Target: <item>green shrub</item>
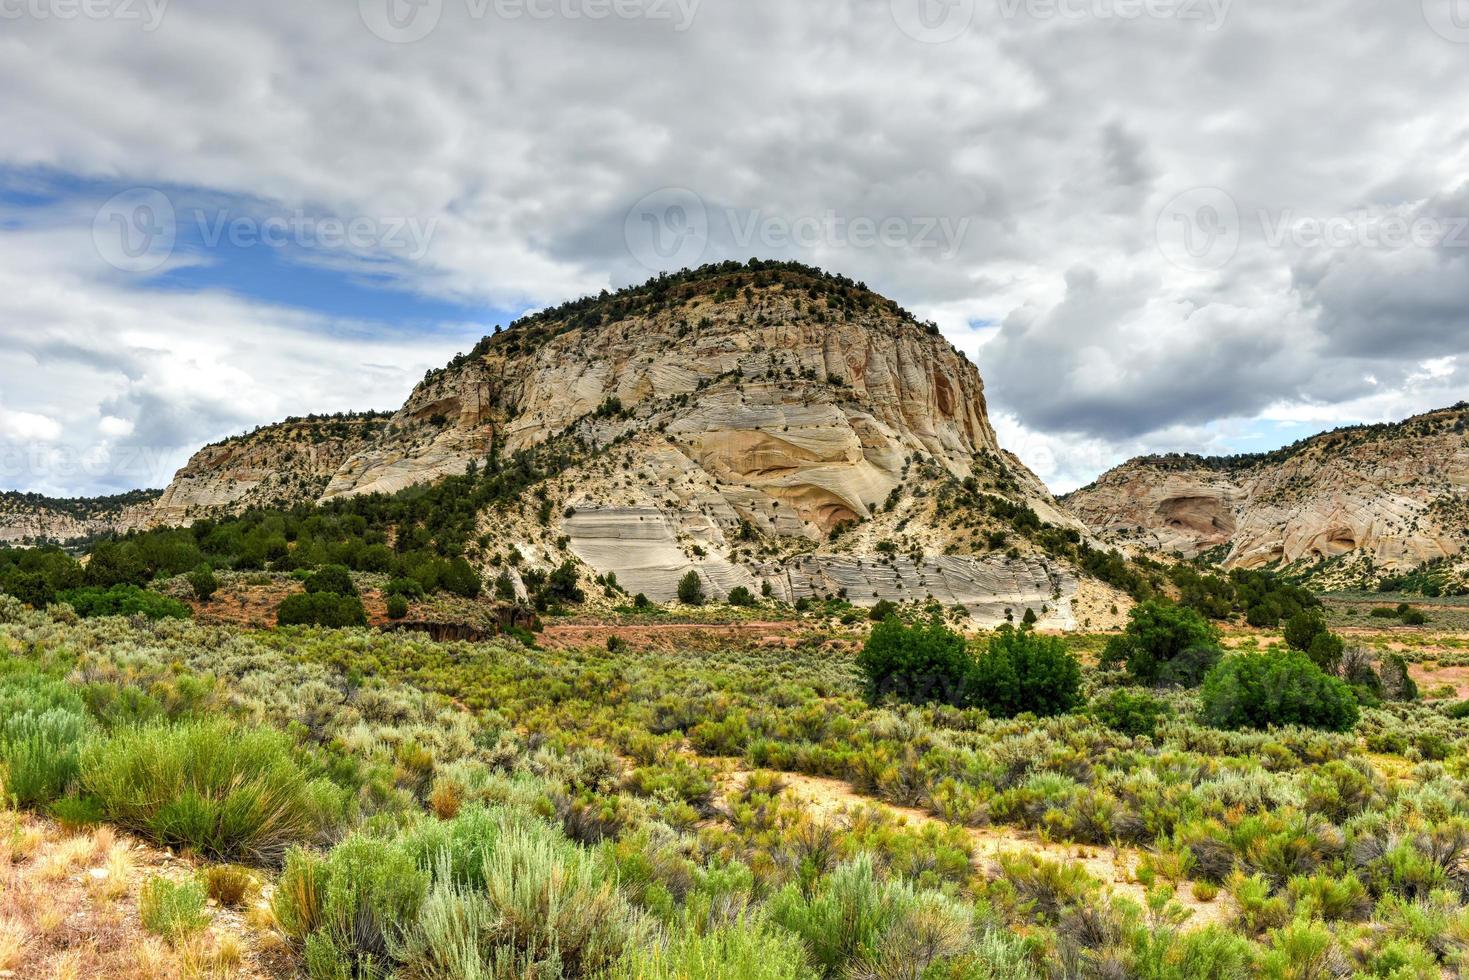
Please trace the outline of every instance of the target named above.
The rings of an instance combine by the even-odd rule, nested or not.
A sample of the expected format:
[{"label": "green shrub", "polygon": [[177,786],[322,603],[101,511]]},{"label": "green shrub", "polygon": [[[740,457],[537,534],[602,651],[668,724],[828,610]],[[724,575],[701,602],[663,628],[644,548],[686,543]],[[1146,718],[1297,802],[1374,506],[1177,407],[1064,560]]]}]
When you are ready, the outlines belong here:
[{"label": "green shrub", "polygon": [[341,819],[344,803],[340,791],[323,780],[310,781],[294,759],[291,741],[284,733],[214,720],[175,725],[157,724],[122,731],[82,747],[79,785],[100,800],[109,821],[168,846],[190,849],[212,860],[227,861],[242,859],[262,864],[277,864],[292,845],[315,839]]},{"label": "green shrub", "polygon": [[212,569],[207,565],[201,565],[188,575],[188,581],[196,596],[201,602],[208,603],[219,589],[219,582]]},{"label": "green shrub", "polygon": [[399,938],[414,927],[428,889],[429,876],[416,866],[407,849],[399,842],[355,834],[338,845],[324,858],[296,849],[288,855],[271,905],[284,934],[303,945],[309,962],[345,965],[354,976],[379,976],[391,973],[396,959],[392,951]]},{"label": "green shrub", "polygon": [[387,600],[386,607],[387,616],[391,619],[396,620],[400,620],[406,617],[409,611],[409,605],[407,599],[401,595],[390,595]]},{"label": "green shrub", "polygon": [[390,596],[400,596],[410,601],[422,600],[425,596],[425,591],[419,582],[411,578],[395,578],[390,581],[385,590],[386,594]]},{"label": "green shrub", "polygon": [[209,926],[210,916],[205,912],[206,895],[203,887],[196,881],[173,882],[165,878],[154,876],[146,881],[139,894],[139,917],[145,929],[172,942],[187,937]]},{"label": "green shrub", "polygon": [[358,593],[349,569],[340,565],[326,565],[305,579],[305,591],[310,594],[331,594],[345,596],[356,596]]},{"label": "green shrub", "polygon": [[1318,637],[1329,633],[1324,616],[1320,610],[1311,609],[1299,612],[1287,621],[1284,631],[1284,639],[1291,649],[1301,652],[1309,652],[1313,643]]},{"label": "green shrub", "polygon": [[25,807],[43,806],[63,796],[76,779],[79,769],[79,748],[91,728],[79,692],[64,683],[32,675],[19,675],[0,680],[0,767],[4,770],[6,794]]},{"label": "green shrub", "polygon": [[938,623],[909,627],[894,617],[874,626],[856,661],[866,680],[866,697],[872,705],[890,697],[908,703],[942,703],[958,705],[964,702],[966,684],[973,662],[963,637]]},{"label": "green shrub", "polygon": [[153,620],[166,619],[189,619],[192,614],[187,606],[171,598],[132,585],[122,584],[105,589],[96,587],[76,589],[61,593],[58,600],[69,604],[83,618],[141,615]]},{"label": "green shrub", "polygon": [[1133,608],[1125,633],[1108,641],[1100,662],[1104,670],[1124,666],[1135,679],[1144,684],[1177,684],[1190,687],[1197,686],[1222,655],[1217,630],[1195,610],[1159,601],[1147,601]]},{"label": "green shrub", "polygon": [[484,893],[498,925],[494,937],[501,958],[521,964],[526,975],[538,975],[548,964],[558,961],[569,976],[598,976],[621,960],[627,950],[646,941],[650,926],[619,892],[614,875],[596,855],[567,840],[557,830],[539,822],[521,821],[507,824],[484,860]]},{"label": "green shrub", "polygon": [[873,622],[880,622],[897,615],[901,607],[891,600],[884,599],[876,603],[869,612],[869,619]]},{"label": "green shrub", "polygon": [[1296,651],[1276,652],[1242,653],[1225,659],[1208,675],[1202,690],[1203,718],[1207,724],[1221,729],[1263,728],[1293,724],[1334,731],[1348,731],[1357,723],[1359,713],[1357,701],[1350,688],[1341,680],[1327,675],[1306,656]]},{"label": "green shrub", "polygon": [[447,592],[465,598],[477,598],[483,589],[483,579],[464,557],[455,557],[440,574],[440,585]]},{"label": "green shrub", "polygon": [[745,919],[704,932],[688,928],[679,928],[668,941],[632,948],[611,976],[616,980],[797,980],[808,975],[802,944],[793,933]]},{"label": "green shrub", "polygon": [[1117,688],[1092,700],[1089,711],[1099,722],[1114,730],[1130,736],[1154,736],[1162,722],[1172,716],[1172,708],[1167,702],[1154,697],[1145,691]]},{"label": "green shrub", "polygon": [[309,625],[333,628],[342,628],[366,625],[368,619],[360,598],[354,595],[342,595],[329,592],[295,593],[286,598],[277,609],[277,623],[281,626]]},{"label": "green shrub", "polygon": [[985,709],[993,716],[1008,718],[1027,712],[1043,717],[1066,714],[1082,703],[1080,664],[1069,653],[1064,642],[1056,638],[1039,636],[1029,631],[1001,628],[971,665],[965,687],[967,704]]},{"label": "green shrub", "polygon": [[727,600],[729,605],[739,607],[751,607],[755,605],[756,601],[754,595],[744,586],[738,586],[729,593]]},{"label": "green shrub", "polygon": [[680,602],[689,605],[698,606],[704,604],[706,598],[702,582],[697,572],[691,570],[680,581],[677,588],[677,595]]},{"label": "green shrub", "polygon": [[1306,652],[1311,661],[1324,671],[1333,674],[1339,671],[1345,650],[1345,643],[1341,637],[1329,632],[1320,632],[1312,638]]}]

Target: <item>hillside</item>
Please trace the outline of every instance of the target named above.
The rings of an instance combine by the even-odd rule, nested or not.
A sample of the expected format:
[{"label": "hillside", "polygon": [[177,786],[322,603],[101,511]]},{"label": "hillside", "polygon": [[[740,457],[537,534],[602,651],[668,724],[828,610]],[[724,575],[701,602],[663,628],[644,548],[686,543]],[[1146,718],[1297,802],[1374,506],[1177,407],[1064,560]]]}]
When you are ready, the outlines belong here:
[{"label": "hillside", "polygon": [[694,571],[707,594],[721,598],[740,587],[785,601],[838,595],[858,604],[931,599],[993,624],[1033,610],[1045,625],[1069,629],[1113,606],[1116,594],[1087,586],[1087,609],[1078,616],[1076,562],[1086,529],[1057,505],[1040,481],[997,443],[977,369],[936,330],[862,285],[795,264],[715,265],[563,305],[510,325],[425,378],[395,415],[294,420],[203,449],[175,479],[150,515],[153,524],[177,525],[243,511],[408,493],[547,449],[515,491],[480,500],[471,531],[440,553],[464,553],[492,578],[504,564],[523,593],[526,570],[545,573],[573,559],[591,579],[660,602],[674,599],[680,581]]},{"label": "hillside", "polygon": [[238,513],[250,508],[283,507],[319,498],[344,461],[381,437],[389,416],[368,412],[291,419],[202,448],[175,476],[154,507],[149,523],[171,525],[186,524],[199,517]]},{"label": "hillside", "polygon": [[1121,544],[1193,556],[1212,551],[1230,568],[1289,567],[1337,584],[1364,583],[1460,555],[1469,536],[1469,435],[1469,405],[1460,405],[1391,424],[1351,427],[1312,437],[1273,453],[1224,458],[1177,456],[1136,458],[1063,500],[1096,533]]},{"label": "hillside", "polygon": [[154,507],[160,495],[158,490],[141,490],[115,496],[59,500],[32,493],[0,492],[0,545],[31,545],[63,542],[121,532],[150,523]]}]

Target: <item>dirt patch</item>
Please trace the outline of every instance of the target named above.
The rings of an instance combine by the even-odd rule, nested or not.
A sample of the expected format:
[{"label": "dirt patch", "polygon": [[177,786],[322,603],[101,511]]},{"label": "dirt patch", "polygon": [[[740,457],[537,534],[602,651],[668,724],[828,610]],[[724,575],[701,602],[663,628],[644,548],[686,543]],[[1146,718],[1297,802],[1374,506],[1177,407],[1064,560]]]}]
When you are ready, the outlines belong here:
[{"label": "dirt patch", "polygon": [[[279,606],[288,596],[304,591],[304,585],[294,581],[283,581],[260,585],[232,585],[221,588],[207,604],[192,597],[185,600],[193,611],[195,620],[206,625],[227,625],[247,629],[268,629],[276,626],[276,613]],[[387,615],[385,594],[375,589],[361,589],[361,597],[368,619],[369,626],[382,627],[393,623]]]},{"label": "dirt patch", "polygon": [[47,820],[8,811],[0,814],[0,978],[143,978],[149,980],[201,977],[258,980],[293,976],[293,962],[275,936],[249,923],[268,923],[268,904],[262,892],[251,900],[254,904],[239,910],[209,906],[210,925],[201,932],[171,944],[145,931],[139,916],[139,895],[145,882],[156,876],[180,882],[194,875],[193,865],[165,851],[156,850],[108,827],[70,832]]},{"label": "dirt patch", "polygon": [[[1135,871],[1146,852],[1132,848],[1105,848],[1041,840],[1032,834],[1008,827],[965,828],[978,862],[994,864],[1002,854],[1026,853],[1064,864],[1079,864],[1111,894],[1122,896],[1146,907],[1146,888],[1136,880]],[[842,781],[791,773],[778,774],[788,794],[819,821],[830,823],[843,819],[848,811],[861,807],[876,807],[916,826],[935,824],[949,826],[943,821],[920,809],[895,806],[858,794]],[[1178,889],[1174,900],[1191,913],[1186,925],[1192,929],[1227,922],[1234,913],[1233,905],[1223,893],[1208,903],[1195,898],[1187,881]],[[727,776],[723,786],[726,793],[740,790],[750,775],[749,770],[739,770]]]},{"label": "dirt patch", "polygon": [[715,650],[735,645],[743,647],[791,648],[797,646],[803,627],[795,622],[756,622],[731,624],[568,625],[549,625],[537,639],[542,647],[558,650],[604,647],[614,636],[630,649],[640,651]]},{"label": "dirt patch", "polygon": [[1469,700],[1469,666],[1446,666],[1430,668],[1422,664],[1410,664],[1409,675],[1418,685],[1421,691],[1425,694],[1434,689],[1447,684],[1455,688],[1457,700]]}]

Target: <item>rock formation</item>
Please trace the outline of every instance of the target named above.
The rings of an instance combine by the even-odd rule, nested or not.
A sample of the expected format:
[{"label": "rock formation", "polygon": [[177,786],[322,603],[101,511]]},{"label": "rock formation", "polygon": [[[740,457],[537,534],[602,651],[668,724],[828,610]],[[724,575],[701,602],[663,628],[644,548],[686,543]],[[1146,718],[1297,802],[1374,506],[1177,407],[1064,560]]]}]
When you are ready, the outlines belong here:
[{"label": "rock formation", "polygon": [[570,456],[572,467],[528,493],[514,508],[483,514],[475,554],[486,566],[513,554],[512,567],[550,568],[575,558],[596,578],[658,601],[673,598],[680,579],[692,570],[720,597],[739,586],[789,600],[842,595],[861,605],[892,598],[962,605],[983,622],[999,622],[1033,609],[1044,625],[1072,628],[1077,575],[1059,553],[1083,540],[1084,526],[1058,506],[1038,479],[1000,446],[988,420],[983,385],[975,367],[928,325],[856,283],[792,264],[727,264],[660,278],[640,287],[567,304],[513,324],[426,378],[393,416],[295,420],[204,449],[179,474],[155,507],[154,522],[176,524],[243,509],[393,492],[460,474],[488,459],[552,445]]},{"label": "rock formation", "polygon": [[1376,571],[1403,571],[1429,561],[1457,556],[1469,540],[1469,406],[1462,405],[1388,425],[1354,427],[1316,436],[1274,453],[1221,459],[1184,456],[1138,458],[1106,474],[1093,485],[1068,495],[1063,502],[1098,534],[1117,543],[1192,556],[1212,551],[1229,567],[1311,566],[1348,559]]}]

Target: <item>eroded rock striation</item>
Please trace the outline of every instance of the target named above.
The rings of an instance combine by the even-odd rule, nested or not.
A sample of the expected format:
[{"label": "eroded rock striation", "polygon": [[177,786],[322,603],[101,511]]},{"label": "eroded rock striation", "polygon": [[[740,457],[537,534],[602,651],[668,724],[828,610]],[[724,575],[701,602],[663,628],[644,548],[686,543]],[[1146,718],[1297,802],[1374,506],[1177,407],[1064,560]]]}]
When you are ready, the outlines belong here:
[{"label": "eroded rock striation", "polygon": [[1137,458],[1063,500],[1097,534],[1120,543],[1192,556],[1211,551],[1229,567],[1254,568],[1320,564],[1348,558],[1361,561],[1364,568],[1396,572],[1460,554],[1469,538],[1469,406],[1462,405],[1388,425],[1360,426],[1323,434],[1270,454],[1224,458],[1181,456]]},{"label": "eroded rock striation", "polygon": [[291,421],[204,449],[181,471],[153,510],[154,523],[178,524],[250,507],[340,501],[362,494],[389,494],[533,451],[558,452],[557,475],[481,514],[472,557],[494,576],[508,568],[514,577],[576,561],[591,588],[667,601],[690,571],[718,598],[739,587],[780,599],[841,596],[863,606],[885,599],[962,606],[982,622],[998,623],[1034,611],[1044,626],[1073,628],[1077,573],[1059,554],[1087,533],[1021,462],[1001,448],[987,416],[983,383],[975,367],[937,332],[862,285],[792,264],[727,264],[660,278],[640,287],[575,302],[519,321],[428,376],[393,415]]}]

